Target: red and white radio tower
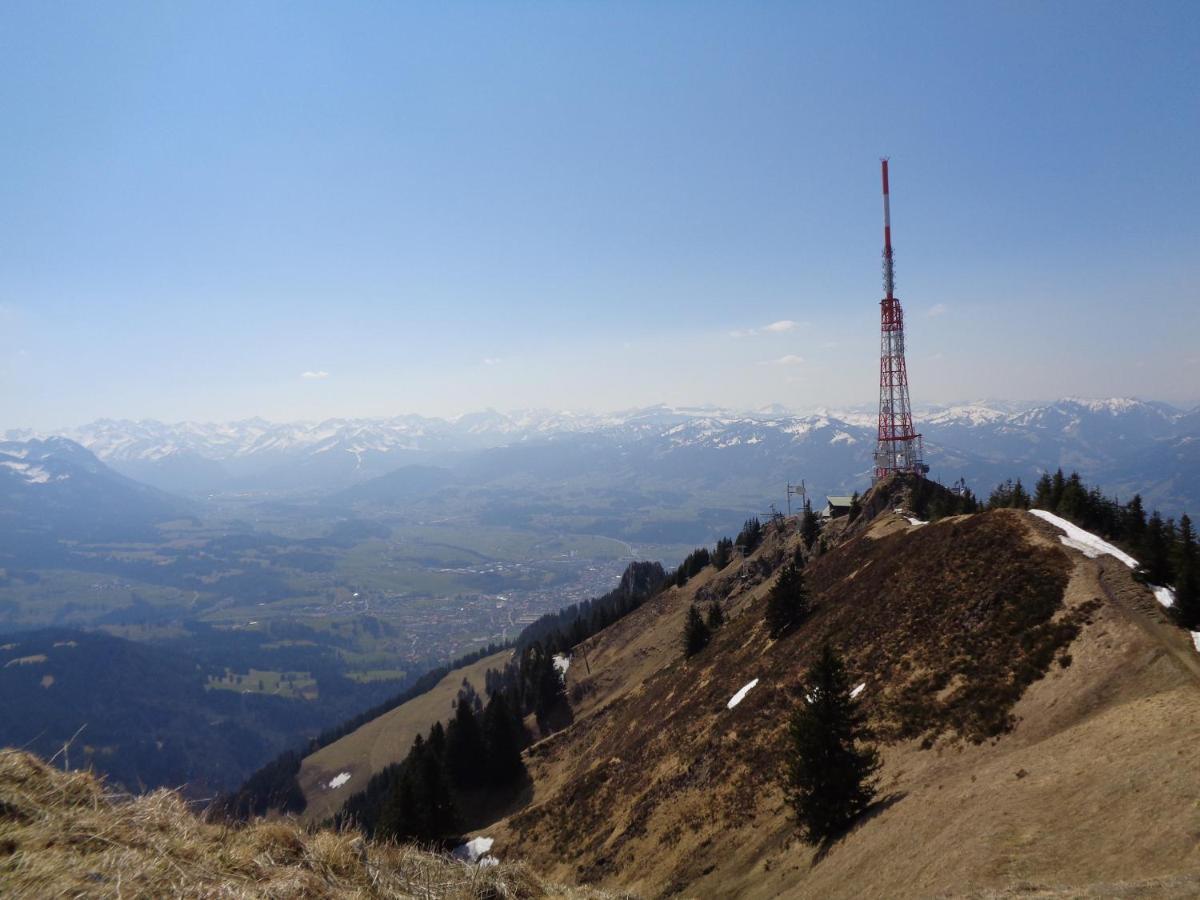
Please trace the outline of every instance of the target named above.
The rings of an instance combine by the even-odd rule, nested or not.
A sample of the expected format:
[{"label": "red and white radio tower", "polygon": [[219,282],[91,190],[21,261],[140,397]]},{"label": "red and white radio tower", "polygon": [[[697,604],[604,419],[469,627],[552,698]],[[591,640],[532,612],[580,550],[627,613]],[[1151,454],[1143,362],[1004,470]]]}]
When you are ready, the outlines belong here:
[{"label": "red and white radio tower", "polygon": [[876,481],[895,473],[907,473],[922,476],[929,470],[923,461],[923,438],[913,429],[904,347],[903,313],[899,299],[894,296],[893,248],[891,243],[888,169],[888,159],[882,159],[884,225],[883,280],[886,296],[881,302],[881,346],[878,430],[874,475]]}]

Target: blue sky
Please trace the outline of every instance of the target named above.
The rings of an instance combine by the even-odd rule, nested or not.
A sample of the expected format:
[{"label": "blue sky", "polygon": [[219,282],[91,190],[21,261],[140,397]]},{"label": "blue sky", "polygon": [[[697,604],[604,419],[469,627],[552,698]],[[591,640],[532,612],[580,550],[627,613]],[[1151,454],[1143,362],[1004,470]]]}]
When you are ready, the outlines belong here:
[{"label": "blue sky", "polygon": [[456,413],[488,406],[613,409],[655,402],[811,406],[873,403],[876,391],[880,234],[878,156],[891,156],[898,294],[906,306],[913,400],[1133,395],[1191,405],[1200,402],[1200,104],[1200,7],[1193,3],[802,4],[796,3],[231,3],[4,4],[0,21],[0,427],[61,427],[103,416],[212,419]]}]

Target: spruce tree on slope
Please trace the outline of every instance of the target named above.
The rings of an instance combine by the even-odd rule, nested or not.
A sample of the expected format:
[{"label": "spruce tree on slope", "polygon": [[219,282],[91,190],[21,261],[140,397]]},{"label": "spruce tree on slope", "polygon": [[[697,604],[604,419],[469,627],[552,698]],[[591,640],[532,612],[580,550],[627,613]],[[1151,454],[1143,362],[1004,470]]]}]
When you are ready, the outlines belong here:
[{"label": "spruce tree on slope", "polygon": [[443,761],[427,744],[419,750],[415,744],[413,758],[417,816],[416,821],[420,824],[416,835],[421,841],[440,842],[455,835],[458,828],[458,816]]},{"label": "spruce tree on slope", "polygon": [[563,675],[554,664],[554,657],[549,648],[536,644],[536,653],[533,658],[534,701],[534,711],[539,727],[546,733],[551,727],[551,717],[560,706],[566,703],[566,693]]},{"label": "spruce tree on slope", "polygon": [[725,621],[725,616],[723,610],[719,601],[714,600],[709,607],[706,624],[710,632],[714,632],[724,625]]},{"label": "spruce tree on slope", "polygon": [[711,637],[711,633],[697,607],[694,603],[690,607],[685,622],[683,643],[686,656],[690,657],[704,649],[707,645]]},{"label": "spruce tree on slope", "polygon": [[802,836],[808,843],[817,844],[840,833],[864,811],[874,798],[876,791],[875,775],[880,765],[877,750],[862,743],[870,737],[864,715],[850,696],[849,684],[843,665],[827,644],[819,659],[807,674],[804,686],[805,698],[794,711],[788,729],[788,764],[785,790]]},{"label": "spruce tree on slope", "polygon": [[445,743],[446,767],[453,783],[460,788],[473,788],[481,786],[484,780],[483,761],[486,751],[481,727],[475,712],[473,698],[460,693],[456,703],[454,717],[446,730]]},{"label": "spruce tree on slope", "polygon": [[483,716],[483,732],[486,749],[486,775],[488,783],[495,788],[515,783],[526,771],[521,755],[523,740],[521,720],[510,707],[502,692],[496,692],[491,696]]},{"label": "spruce tree on slope", "polygon": [[768,597],[766,612],[766,621],[771,637],[778,638],[786,634],[799,625],[809,612],[809,601],[803,573],[795,564],[788,564],[782,570]]},{"label": "spruce tree on slope", "polygon": [[1165,585],[1170,583],[1171,570],[1170,559],[1170,545],[1167,534],[1167,527],[1156,510],[1150,517],[1145,532],[1142,564],[1147,580],[1154,584]]},{"label": "spruce tree on slope", "polygon": [[1190,517],[1184,513],[1180,521],[1175,564],[1175,592],[1176,598],[1175,609],[1177,618],[1182,625],[1190,630],[1200,630],[1200,568],[1194,531]]},{"label": "spruce tree on slope", "polygon": [[804,504],[800,527],[800,531],[803,542],[806,549],[811,549],[816,541],[819,533],[819,521],[812,509],[810,501],[806,498]]}]

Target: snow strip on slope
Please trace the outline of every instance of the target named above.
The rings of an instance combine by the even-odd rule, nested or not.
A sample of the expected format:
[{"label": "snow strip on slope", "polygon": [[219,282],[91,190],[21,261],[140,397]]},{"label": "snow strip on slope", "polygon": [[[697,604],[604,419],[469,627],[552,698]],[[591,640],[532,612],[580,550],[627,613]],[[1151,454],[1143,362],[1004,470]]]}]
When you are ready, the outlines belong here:
[{"label": "snow strip on slope", "polygon": [[341,772],[329,781],[328,786],[329,789],[335,789],[339,788],[345,784],[350,780],[351,776],[350,772]]},{"label": "snow strip on slope", "polygon": [[1130,568],[1136,568],[1139,564],[1132,557],[1095,535],[1082,529],[1068,521],[1044,510],[1031,509],[1032,514],[1063,530],[1065,534],[1060,536],[1061,543],[1078,550],[1088,557],[1093,558],[1106,554],[1113,556]]},{"label": "snow strip on slope", "polygon": [[489,837],[480,836],[472,839],[451,851],[454,858],[485,866],[497,865],[499,861],[490,852],[495,840]]},{"label": "snow strip on slope", "polygon": [[1174,592],[1170,587],[1151,586],[1156,600],[1163,606],[1167,608],[1173,607],[1175,602],[1175,597]]},{"label": "snow strip on slope", "polygon": [[850,697],[853,699],[857,697],[866,687],[866,683],[864,682],[856,686],[850,693]]},{"label": "snow strip on slope", "polygon": [[[1042,510],[1029,510],[1035,515],[1067,531],[1067,535],[1059,536],[1063,544],[1079,550],[1090,558],[1106,553],[1113,556],[1131,568],[1139,566],[1136,560],[1094,535],[1081,529],[1069,522]],[[1168,587],[1149,585],[1156,600],[1165,608],[1173,608],[1175,601],[1174,590]],[[1200,653],[1200,632],[1190,632],[1196,650]]]},{"label": "snow strip on slope", "polygon": [[569,657],[563,654],[558,654],[553,657],[553,665],[560,675],[564,680],[571,661]]},{"label": "snow strip on slope", "polygon": [[757,684],[759,679],[755,678],[744,686],[733,695],[727,704],[727,709],[734,709]]},{"label": "snow strip on slope", "polygon": [[894,512],[909,522],[912,526],[919,526],[928,524],[928,520],[921,520],[905,513],[903,509],[895,509]]}]

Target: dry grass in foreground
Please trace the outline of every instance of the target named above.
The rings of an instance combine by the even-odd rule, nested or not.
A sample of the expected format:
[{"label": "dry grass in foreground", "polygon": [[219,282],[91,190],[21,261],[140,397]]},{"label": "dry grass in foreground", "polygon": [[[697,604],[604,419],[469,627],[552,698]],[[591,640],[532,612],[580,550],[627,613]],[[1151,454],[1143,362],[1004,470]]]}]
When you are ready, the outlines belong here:
[{"label": "dry grass in foreground", "polygon": [[134,797],[116,795],[88,772],[62,772],[25,752],[0,749],[0,894],[6,897],[365,898],[597,898],[612,897],[605,893],[546,884],[523,865],[506,863],[482,869],[413,847],[369,843],[356,834],[321,830],[308,832],[290,821],[273,821],[238,827],[207,823],[198,818],[175,792],[165,790]]}]

